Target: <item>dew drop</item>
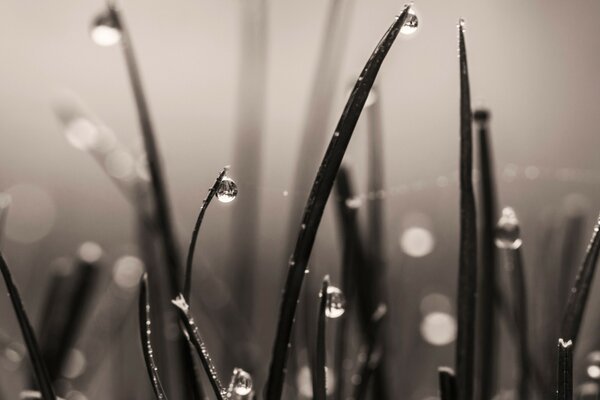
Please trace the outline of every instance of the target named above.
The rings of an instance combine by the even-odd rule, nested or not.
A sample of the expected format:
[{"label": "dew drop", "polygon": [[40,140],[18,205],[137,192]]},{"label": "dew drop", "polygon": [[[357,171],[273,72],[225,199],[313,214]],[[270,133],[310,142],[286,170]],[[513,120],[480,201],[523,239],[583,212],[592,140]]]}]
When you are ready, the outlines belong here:
[{"label": "dew drop", "polygon": [[118,27],[118,21],[116,21],[111,11],[107,10],[95,18],[92,23],[90,34],[92,39],[97,45],[105,47],[112,46],[118,43],[121,39],[121,33]]},{"label": "dew drop", "polygon": [[600,379],[600,351],[594,351],[589,353],[587,357],[587,361],[588,365],[586,370],[587,374],[591,379],[598,380]]},{"label": "dew drop", "polygon": [[233,374],[230,387],[232,392],[239,396],[245,396],[249,395],[252,391],[253,385],[253,381],[251,375],[247,372],[239,368],[234,368]]},{"label": "dew drop", "polygon": [[328,286],[327,291],[327,295],[325,313],[328,318],[334,319],[339,317],[343,315],[345,311],[346,301],[344,295],[340,289],[334,286]]},{"label": "dew drop", "polygon": [[414,34],[417,30],[418,29],[419,21],[417,16],[413,9],[411,8],[408,12],[405,22],[402,27],[401,26],[400,32],[405,35],[410,35]]},{"label": "dew drop", "polygon": [[455,318],[450,314],[443,312],[432,312],[423,318],[420,329],[423,339],[430,344],[437,346],[442,346],[450,344],[455,340],[456,336],[457,327]]},{"label": "dew drop", "polygon": [[512,249],[510,250],[518,249],[522,244],[522,240],[520,236],[520,230],[519,223],[515,211],[510,207],[505,207],[502,211],[502,215],[498,223],[496,230],[496,237],[495,242],[497,247],[503,249]]},{"label": "dew drop", "polygon": [[218,187],[217,192],[217,197],[220,202],[225,203],[229,203],[235,199],[238,193],[238,189],[236,183],[232,179],[228,177],[224,177]]}]

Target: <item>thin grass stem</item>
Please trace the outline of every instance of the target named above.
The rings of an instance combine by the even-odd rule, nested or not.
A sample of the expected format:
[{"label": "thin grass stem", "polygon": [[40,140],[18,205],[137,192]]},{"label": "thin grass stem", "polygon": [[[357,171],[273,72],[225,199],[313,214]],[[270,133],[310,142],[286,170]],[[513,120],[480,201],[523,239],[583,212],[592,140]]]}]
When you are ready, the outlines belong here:
[{"label": "thin grass stem", "polygon": [[3,276],[21,331],[31,359],[32,364],[40,391],[43,400],[56,400],[56,396],[53,388],[51,379],[37,343],[36,338],[22,303],[20,295],[16,286],[14,283],[8,266],[1,251],[0,252],[0,270]]},{"label": "thin grass stem", "polygon": [[192,234],[187,257],[185,275],[183,290],[183,295],[187,302],[190,302],[193,261],[196,244],[199,233],[204,216],[205,213],[212,200],[216,194],[223,179],[226,175],[229,167],[224,167],[217,177],[213,185],[209,190],[207,195],[203,202]]},{"label": "thin grass stem", "polygon": [[227,396],[227,391],[221,383],[205,344],[191,314],[190,309],[188,304],[182,295],[180,295],[171,302],[179,309],[180,320],[182,324],[186,335],[196,351],[204,368],[214,392],[214,393],[218,400],[224,400]]},{"label": "thin grass stem", "polygon": [[387,54],[406,19],[409,7],[407,5],[388,30],[378,45],[367,63],[352,92],[336,128],[316,177],[303,215],[301,227],[295,249],[290,259],[290,266],[284,289],[270,367],[266,393],[266,400],[279,400],[282,393],[290,339],[298,301],[308,262],[324,209],[346,149],[351,138],[364,105],[380,68]]},{"label": "thin grass stem", "polygon": [[148,375],[156,398],[160,400],[167,400],[166,394],[163,388],[156,363],[154,359],[154,353],[151,342],[151,328],[150,301],[148,287],[148,275],[145,273],[142,278],[140,285],[138,308],[139,324],[139,328],[142,350]]},{"label": "thin grass stem", "polygon": [[312,380],[314,400],[327,400],[326,375],[326,312],[328,292],[329,282],[329,276],[327,275],[323,279],[319,302],[317,325],[317,331],[315,351],[315,362],[313,366]]},{"label": "thin grass stem", "polygon": [[556,400],[572,400],[573,394],[573,342],[570,340],[565,342],[561,337],[558,342],[558,366],[557,381],[558,379],[556,394]]},{"label": "thin grass stem", "polygon": [[439,367],[438,370],[439,380],[439,384],[440,400],[456,400],[457,398],[456,389],[457,391],[456,382],[456,378],[454,372],[451,368],[445,367]]}]

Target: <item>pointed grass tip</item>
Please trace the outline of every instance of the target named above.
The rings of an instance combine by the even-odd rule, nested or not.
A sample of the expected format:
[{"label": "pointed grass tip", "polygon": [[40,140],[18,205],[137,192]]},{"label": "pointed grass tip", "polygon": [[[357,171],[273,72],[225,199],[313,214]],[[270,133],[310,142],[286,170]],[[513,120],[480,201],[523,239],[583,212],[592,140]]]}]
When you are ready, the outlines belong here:
[{"label": "pointed grass tip", "polygon": [[458,24],[457,26],[460,30],[464,32],[466,24],[464,18],[460,17],[462,18],[459,18]]},{"label": "pointed grass tip", "polygon": [[184,297],[183,294],[179,294],[176,298],[171,301],[171,303],[180,309],[185,312],[189,312],[189,306]]}]

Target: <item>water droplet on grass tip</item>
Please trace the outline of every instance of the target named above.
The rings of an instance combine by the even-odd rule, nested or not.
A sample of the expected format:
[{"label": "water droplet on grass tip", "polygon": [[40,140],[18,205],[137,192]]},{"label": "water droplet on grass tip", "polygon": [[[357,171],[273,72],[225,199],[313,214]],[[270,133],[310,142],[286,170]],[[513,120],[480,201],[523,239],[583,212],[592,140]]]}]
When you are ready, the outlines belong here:
[{"label": "water droplet on grass tip", "polygon": [[94,42],[98,45],[106,47],[117,44],[121,39],[121,32],[118,25],[118,23],[110,9],[95,17],[93,21],[90,34]]},{"label": "water droplet on grass tip", "polygon": [[505,207],[502,211],[502,215],[497,225],[495,242],[497,247],[503,249],[518,249],[522,244],[522,240],[520,236],[520,230],[519,223],[515,211],[510,207]]},{"label": "water droplet on grass tip", "polygon": [[343,315],[345,311],[346,301],[343,292],[338,288],[334,286],[328,286],[327,291],[327,295],[325,313],[328,318],[337,318]]},{"label": "water droplet on grass tip", "polygon": [[219,185],[217,189],[217,197],[220,202],[224,203],[228,203],[234,200],[238,193],[238,189],[236,183],[232,179],[228,177],[224,177]]},{"label": "water droplet on grass tip", "polygon": [[399,32],[405,35],[411,35],[415,33],[417,31],[419,23],[418,17],[412,8],[408,10],[408,14],[405,21]]}]

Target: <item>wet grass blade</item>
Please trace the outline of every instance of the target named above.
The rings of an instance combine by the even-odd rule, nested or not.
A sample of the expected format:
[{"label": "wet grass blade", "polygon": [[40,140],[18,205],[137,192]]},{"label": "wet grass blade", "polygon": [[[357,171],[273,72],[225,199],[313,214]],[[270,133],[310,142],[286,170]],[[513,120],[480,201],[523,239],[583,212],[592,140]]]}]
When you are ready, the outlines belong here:
[{"label": "wet grass blade", "polygon": [[32,364],[40,391],[43,400],[55,400],[56,396],[53,389],[51,380],[37,343],[35,335],[24,308],[17,288],[14,283],[8,266],[1,251],[0,254],[0,270],[3,276],[20,328],[31,359]]},{"label": "wet grass blade", "polygon": [[350,319],[355,309],[356,297],[356,264],[364,262],[364,258],[360,236],[358,230],[357,211],[358,207],[355,203],[354,192],[352,187],[348,170],[343,165],[339,171],[335,183],[339,221],[343,252],[342,256],[341,277],[342,290],[346,298],[346,311],[340,318],[336,334],[336,342],[334,368],[335,373],[337,374],[335,396],[337,400],[344,399],[344,388],[347,372],[343,367],[347,358],[347,350],[349,338],[349,331]]},{"label": "wet grass blade", "polygon": [[304,213],[295,249],[290,259],[290,266],[284,289],[277,330],[273,350],[266,393],[266,400],[279,400],[282,393],[291,334],[295,316],[297,303],[308,262],[324,209],[346,149],[349,143],[361,112],[380,68],[387,54],[406,19],[409,7],[407,5],[388,30],[368,61],[352,92],[336,128],[335,132],[327,149],[311,190]]},{"label": "wet grass blade", "polygon": [[439,384],[440,400],[457,400],[456,389],[456,380],[454,372],[451,368],[445,367],[439,367],[438,370],[439,380]]},{"label": "wet grass blade", "polygon": [[476,381],[480,384],[476,387],[478,391],[476,399],[487,399],[491,398],[496,387],[495,377],[497,366],[498,343],[496,309],[494,303],[494,295],[501,295],[496,291],[497,281],[497,265],[496,248],[494,242],[494,231],[497,215],[497,206],[492,147],[489,127],[490,111],[481,109],[474,112],[474,119],[477,126],[477,132],[479,148],[479,166],[481,173],[480,185],[481,207],[481,257],[478,301],[478,329],[479,335],[477,343],[476,360]]},{"label": "wet grass blade", "polygon": [[573,342],[570,340],[566,342],[563,339],[559,339],[558,344],[558,371],[557,378],[558,380],[556,392],[557,393],[556,400],[572,400],[573,384]]},{"label": "wet grass blade", "polygon": [[154,354],[151,342],[151,328],[150,305],[148,287],[148,277],[145,273],[140,284],[139,300],[138,304],[139,326],[141,344],[147,371],[155,394],[156,398],[160,400],[167,400],[167,396],[163,389],[157,366],[154,359]]},{"label": "wet grass blade", "polygon": [[364,400],[367,398],[369,385],[374,374],[376,372],[380,365],[383,353],[383,347],[381,344],[381,328],[387,314],[387,306],[383,303],[381,303],[372,315],[370,322],[370,329],[374,334],[368,340],[365,360],[359,368],[358,376],[360,376],[359,383],[355,388],[355,392],[353,398],[357,400]]},{"label": "wet grass blade", "polygon": [[464,32],[464,21],[460,19],[459,26],[460,99],[460,240],[459,263],[458,302],[458,329],[455,358],[456,366],[457,394],[459,400],[471,400],[473,395],[474,379],[473,381],[474,369],[475,332],[477,280],[477,247],[476,224],[476,212],[472,180],[472,126],[470,92]]},{"label": "wet grass blade", "polygon": [[214,184],[209,190],[207,195],[203,202],[192,234],[187,257],[183,293],[184,298],[189,302],[191,293],[191,279],[193,267],[193,259],[198,235],[200,230],[204,215],[213,198],[217,192],[222,181],[228,171],[228,167],[224,167],[218,175]]},{"label": "wet grass blade", "polygon": [[590,289],[593,279],[600,251],[600,216],[594,227],[592,237],[586,251],[585,258],[578,272],[573,286],[570,292],[564,316],[562,322],[561,337],[567,340],[572,340],[576,344]]},{"label": "wet grass blade", "polygon": [[221,383],[217,374],[216,369],[213,364],[204,342],[189,310],[189,306],[181,294],[171,302],[178,308],[180,316],[180,320],[185,330],[186,335],[196,351],[204,368],[214,392],[218,400],[224,400],[227,396],[227,391]]},{"label": "wet grass blade", "polygon": [[317,325],[317,332],[315,352],[315,359],[312,376],[313,392],[314,400],[327,400],[326,375],[326,319],[327,295],[329,284],[329,276],[327,275],[323,280],[320,296]]}]

